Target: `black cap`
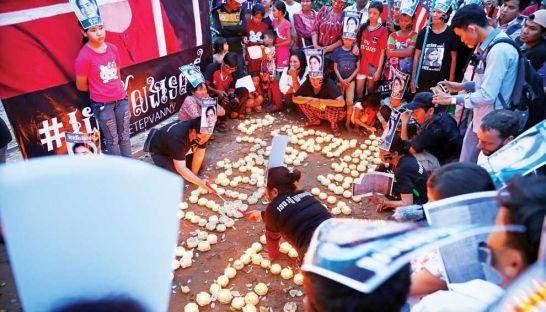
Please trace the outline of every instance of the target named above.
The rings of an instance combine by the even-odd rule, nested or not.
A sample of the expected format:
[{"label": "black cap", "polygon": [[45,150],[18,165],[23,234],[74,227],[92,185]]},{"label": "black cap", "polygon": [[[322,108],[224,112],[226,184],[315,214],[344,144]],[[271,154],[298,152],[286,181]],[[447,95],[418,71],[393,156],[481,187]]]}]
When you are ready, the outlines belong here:
[{"label": "black cap", "polygon": [[414,97],[412,101],[403,107],[409,110],[414,110],[418,108],[422,108],[425,110],[427,110],[434,107],[434,105],[432,101],[433,99],[433,93],[431,92],[418,92]]}]

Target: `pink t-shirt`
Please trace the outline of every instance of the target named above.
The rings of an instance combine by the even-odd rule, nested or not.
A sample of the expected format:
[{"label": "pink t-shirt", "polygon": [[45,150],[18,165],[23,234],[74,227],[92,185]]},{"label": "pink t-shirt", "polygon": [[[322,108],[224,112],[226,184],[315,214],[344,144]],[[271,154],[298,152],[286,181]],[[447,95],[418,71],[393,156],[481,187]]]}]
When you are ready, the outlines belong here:
[{"label": "pink t-shirt", "polygon": [[87,77],[88,81],[91,100],[102,103],[116,101],[126,97],[126,93],[124,89],[120,78],[118,74],[118,69],[120,62],[118,51],[115,45],[107,43],[107,50],[103,53],[98,53],[85,44],[80,51],[75,63],[75,70],[77,76]]},{"label": "pink t-shirt", "polygon": [[[287,68],[289,64],[290,50],[289,45],[285,45],[287,46],[276,47],[276,59],[277,71],[281,71],[285,68]],[[288,35],[291,31],[291,23],[285,19],[280,25],[277,25],[277,20],[273,20],[273,26],[276,32],[277,36],[277,41],[284,41],[287,39]]]}]

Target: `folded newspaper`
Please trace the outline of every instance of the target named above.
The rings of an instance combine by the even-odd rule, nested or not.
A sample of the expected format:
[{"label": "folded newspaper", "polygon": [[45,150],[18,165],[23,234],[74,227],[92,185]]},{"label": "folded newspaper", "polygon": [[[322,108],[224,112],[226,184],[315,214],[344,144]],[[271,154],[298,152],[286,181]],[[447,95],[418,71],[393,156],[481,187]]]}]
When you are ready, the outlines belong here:
[{"label": "folded newspaper", "polygon": [[358,198],[372,196],[374,192],[390,196],[392,195],[392,192],[394,180],[394,174],[381,172],[371,172],[363,175],[352,183],[352,198]]},{"label": "folded newspaper", "polygon": [[500,230],[513,230],[522,231],[521,227],[516,226],[498,227],[475,225],[440,227],[420,227],[414,224],[392,222],[373,220],[337,219],[326,220],[316,229],[301,267],[303,271],[314,273],[337,282],[364,293],[371,293],[409,262],[415,254],[431,248],[451,243],[455,241],[479,234],[484,234]]},{"label": "folded newspaper", "polygon": [[[427,221],[430,225],[437,226],[493,225],[499,208],[496,199],[496,191],[489,191],[462,195],[449,198],[425,204],[423,207]],[[489,271],[483,269],[483,265],[476,256],[479,243],[487,241],[487,234],[472,236],[454,243],[439,248],[440,253],[444,267],[446,279],[448,283],[461,283],[469,281],[473,279],[485,279],[495,283],[486,273]]]},{"label": "folded newspaper", "polygon": [[529,129],[507,144],[490,156],[478,162],[479,165],[488,171],[492,178],[495,184],[498,188],[503,187],[509,179],[517,175],[525,175],[533,171],[546,164],[546,121],[542,121]]}]

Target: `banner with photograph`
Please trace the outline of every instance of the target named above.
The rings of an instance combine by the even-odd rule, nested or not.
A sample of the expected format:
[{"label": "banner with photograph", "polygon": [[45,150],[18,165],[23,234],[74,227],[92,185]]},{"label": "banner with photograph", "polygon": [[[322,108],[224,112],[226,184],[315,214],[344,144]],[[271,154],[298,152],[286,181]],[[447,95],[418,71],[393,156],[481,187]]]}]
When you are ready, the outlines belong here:
[{"label": "banner with photograph", "polygon": [[100,133],[97,129],[91,133],[82,133],[66,132],[65,135],[68,153],[70,155],[99,155],[101,152],[101,148]]},{"label": "banner with photograph", "polygon": [[421,227],[415,224],[390,222],[379,220],[369,220],[341,219],[337,218],[324,221],[315,231],[301,268],[304,271],[315,273],[361,292],[369,294],[410,262],[415,255],[426,250],[455,242],[470,236],[489,233],[493,231],[514,230],[522,231],[522,227],[515,226],[497,227],[476,225],[439,227],[435,226]]},{"label": "banner with photograph", "polygon": [[[8,48],[0,49],[0,57],[3,63],[3,74],[0,78],[0,97],[24,158],[68,153],[64,132],[79,132],[90,133],[97,129],[89,104],[89,94],[76,91],[74,62],[82,46],[82,35],[77,18],[69,2],[65,0],[40,0],[28,1],[8,0],[0,3],[0,34],[3,43],[17,42],[17,49]],[[102,20],[105,24],[106,41],[117,46],[121,64],[121,78],[128,96],[131,112],[130,133],[134,135],[149,129],[177,112],[186,95],[187,80],[179,69],[180,64],[193,64],[203,71],[212,58],[209,28],[209,7],[206,1],[149,0],[141,1],[125,1],[106,0],[99,1]],[[63,29],[53,33],[50,29]]]},{"label": "banner with photograph", "polygon": [[478,165],[486,169],[492,178],[495,184],[498,188],[503,187],[510,178],[519,175],[525,175],[545,165],[546,165],[546,121],[543,121],[527,130],[516,138],[488,157],[480,158]]},{"label": "banner with photograph", "polygon": [[214,129],[215,124],[217,120],[217,106],[218,98],[204,98],[202,101],[201,112],[201,116],[200,133],[212,134]]},{"label": "banner with photograph", "polygon": [[360,25],[362,14],[361,12],[353,11],[344,11],[343,27],[342,38],[345,38],[356,39],[357,35]]},{"label": "banner with photograph", "polygon": [[103,25],[100,13],[99,6],[95,0],[69,0],[70,3],[80,23],[84,29],[87,29],[94,26],[99,25]]},{"label": "banner with photograph", "polygon": [[309,73],[309,77],[313,78],[314,77],[323,77],[324,67],[324,56],[323,58],[324,51],[321,49],[304,49]]}]

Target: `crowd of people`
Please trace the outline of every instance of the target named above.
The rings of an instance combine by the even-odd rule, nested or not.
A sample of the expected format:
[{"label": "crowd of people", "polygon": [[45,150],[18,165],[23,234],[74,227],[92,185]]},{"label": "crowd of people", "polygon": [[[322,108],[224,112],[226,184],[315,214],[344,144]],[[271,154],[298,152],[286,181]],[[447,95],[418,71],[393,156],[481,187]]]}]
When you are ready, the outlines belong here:
[{"label": "crowd of people", "polygon": [[[391,171],[395,176],[395,191],[393,197],[375,193],[371,198],[379,210],[395,208],[392,220],[422,223],[427,222],[421,204],[460,195],[497,189],[486,169],[478,165],[523,132],[545,120],[546,56],[546,12],[544,3],[529,3],[523,0],[507,0],[500,4],[488,2],[478,3],[435,1],[430,10],[430,23],[418,28],[414,11],[393,3],[359,0],[349,3],[343,0],[321,1],[248,1],[228,0],[212,8],[212,22],[215,33],[215,63],[208,66],[205,83],[226,109],[226,117],[242,119],[262,105],[270,114],[282,110],[299,112],[307,118],[304,128],[318,126],[324,120],[328,122],[333,135],[342,136],[341,124],[352,137],[389,132],[393,112],[398,113],[400,122],[393,133],[390,148],[379,150],[383,165],[377,169]],[[491,234],[483,246],[494,260],[490,262],[500,277],[499,285],[486,281],[468,281],[457,287],[448,288],[438,252],[426,254],[401,269],[371,294],[363,294],[341,282],[310,272],[305,272],[306,309],[310,311],[397,311],[408,308],[407,299],[412,297],[412,311],[481,311],[503,294],[503,289],[537,260],[542,224],[546,211],[546,181],[540,169],[526,177],[513,179],[496,195],[500,209],[495,223],[525,225],[525,233]],[[299,188],[301,172],[279,167],[270,169],[265,194],[270,203],[264,212],[252,211],[248,215],[251,220],[265,222],[268,257],[277,257],[279,240],[282,236],[297,248],[300,254],[306,252],[314,230],[331,216],[312,195]],[[233,82],[248,74],[253,78],[255,91],[235,90]],[[522,96],[526,91],[518,86],[522,80],[533,83],[534,97]],[[323,57],[306,55],[309,49],[322,50]],[[483,296],[472,296],[474,289],[482,289]],[[357,27],[357,36],[347,35],[347,31]],[[360,22],[349,12],[359,12]]]},{"label": "crowd of people", "polygon": [[[202,77],[188,84],[188,94],[180,109],[177,120],[150,132],[144,146],[155,164],[180,175],[186,180],[211,192],[216,192],[206,179],[200,176],[208,141],[216,135],[202,129],[213,129],[218,133],[228,132],[227,119],[243,120],[254,113],[284,111],[305,116],[305,128],[315,127],[326,121],[333,135],[362,139],[377,132],[389,145],[378,152],[382,163],[376,170],[393,172],[395,182],[393,195],[375,193],[371,198],[378,211],[393,209],[392,221],[426,223],[423,204],[465,194],[498,189],[492,178],[480,164],[525,131],[545,120],[546,111],[546,2],[529,3],[525,0],[506,0],[500,4],[490,1],[432,1],[428,22],[418,24],[415,7],[405,7],[395,0],[389,3],[367,0],[297,1],[291,0],[213,1],[210,14],[214,54]],[[408,298],[413,298],[412,311],[480,311],[504,294],[502,290],[539,259],[539,246],[546,209],[546,180],[542,167],[526,176],[512,178],[497,194],[499,209],[495,225],[524,225],[524,232],[494,232],[481,247],[484,261],[500,277],[497,284],[487,281],[473,281],[449,288],[438,250],[433,250],[394,273],[373,292],[364,294],[344,283],[305,271],[305,308],[309,311],[398,311],[408,308]],[[99,24],[82,30],[85,42],[75,62],[77,89],[89,92],[91,107],[104,137],[106,154],[130,157],[129,104],[121,80],[119,55],[115,46],[105,42],[104,26]],[[311,242],[314,231],[332,216],[318,199],[298,186],[303,173],[284,167],[268,169],[265,194],[269,203],[264,212],[250,211],[245,215],[251,220],[265,223],[268,258],[276,258],[281,236],[296,248],[302,262]],[[0,122],[0,164],[10,138],[5,126]],[[218,107],[203,106],[209,98],[217,98]],[[251,85],[237,86],[237,81],[251,77]],[[474,296],[478,288],[484,295]]]}]

